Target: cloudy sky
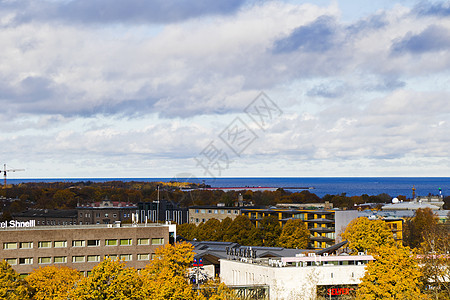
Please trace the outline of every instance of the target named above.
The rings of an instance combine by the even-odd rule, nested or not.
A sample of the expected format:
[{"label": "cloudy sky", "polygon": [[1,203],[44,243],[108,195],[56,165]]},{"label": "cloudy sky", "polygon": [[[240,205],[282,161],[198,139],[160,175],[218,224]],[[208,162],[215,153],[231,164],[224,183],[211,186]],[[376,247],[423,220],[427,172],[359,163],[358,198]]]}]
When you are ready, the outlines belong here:
[{"label": "cloudy sky", "polygon": [[151,177],[172,177],[190,173],[198,177],[265,176],[450,176],[450,1],[320,1],[196,0],[0,0],[0,163],[27,171],[8,174],[10,178]]}]

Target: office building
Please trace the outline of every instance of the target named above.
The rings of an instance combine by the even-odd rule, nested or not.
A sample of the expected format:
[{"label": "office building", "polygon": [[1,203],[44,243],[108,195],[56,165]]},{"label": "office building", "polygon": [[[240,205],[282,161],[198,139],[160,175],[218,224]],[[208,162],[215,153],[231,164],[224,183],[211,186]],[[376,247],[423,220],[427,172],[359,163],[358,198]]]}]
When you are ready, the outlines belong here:
[{"label": "office building", "polygon": [[320,255],[311,252],[310,254],[299,254],[294,257],[268,258],[255,258],[250,255],[239,258],[220,260],[220,273],[221,281],[228,285],[242,290],[259,289],[271,300],[280,299],[315,299],[319,296],[327,299],[332,296],[353,294],[365,273],[365,265],[374,258],[369,255]]},{"label": "office building", "polygon": [[170,222],[178,224],[188,223],[188,216],[189,212],[187,208],[180,207],[175,203],[168,200],[162,199],[162,200],[150,202],[139,202],[137,206],[138,206],[139,221],[145,223],[145,221],[150,222]]},{"label": "office building", "polygon": [[61,226],[35,226],[34,219],[26,222],[0,222],[0,260],[5,259],[19,274],[29,274],[33,269],[50,265],[67,266],[83,272],[89,271],[106,257],[117,258],[125,260],[127,266],[142,269],[148,264],[157,248],[168,243],[170,237],[175,235],[175,225],[142,224],[126,225],[105,225]]},{"label": "office building", "polygon": [[103,224],[112,224],[116,222],[122,222],[127,221],[131,222],[131,214],[136,212],[138,208],[136,205],[128,202],[113,201],[106,198],[102,201],[77,206],[78,220],[78,225]]}]

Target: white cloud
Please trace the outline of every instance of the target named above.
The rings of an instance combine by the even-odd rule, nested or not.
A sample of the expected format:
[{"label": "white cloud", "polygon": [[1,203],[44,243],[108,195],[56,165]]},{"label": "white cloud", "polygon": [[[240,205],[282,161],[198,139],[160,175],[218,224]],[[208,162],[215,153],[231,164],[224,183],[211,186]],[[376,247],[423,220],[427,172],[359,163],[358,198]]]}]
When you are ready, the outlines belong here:
[{"label": "white cloud", "polygon": [[[42,176],[39,170],[44,169],[54,176],[88,173],[97,176],[104,176],[116,168],[138,177],[198,170],[193,159],[209,142],[213,141],[236,115],[245,118],[244,109],[263,89],[285,112],[265,133],[255,127],[259,137],[229,168],[229,176],[266,172],[281,176],[360,174],[411,174],[412,170],[418,175],[428,162],[446,176],[449,123],[450,108],[447,100],[449,95],[448,69],[450,65],[450,52],[438,46],[422,51],[394,51],[399,44],[411,49],[410,40],[431,38],[437,25],[441,33],[450,32],[450,22],[438,15],[419,15],[405,4],[343,21],[337,4],[322,7],[311,4],[300,5],[278,1],[265,1],[245,5],[222,14],[206,14],[199,18],[189,17],[157,26],[140,22],[105,23],[85,26],[79,21],[62,21],[57,18],[37,18],[12,26],[14,12],[0,10],[0,39],[3,49],[0,58],[0,95],[1,115],[0,157],[18,167],[23,164],[32,166],[31,176]],[[153,168],[161,163],[168,167],[165,171]],[[393,162],[398,170],[393,171],[388,162]],[[316,34],[313,41],[308,41],[311,32]],[[126,176],[116,172],[113,177]]]}]

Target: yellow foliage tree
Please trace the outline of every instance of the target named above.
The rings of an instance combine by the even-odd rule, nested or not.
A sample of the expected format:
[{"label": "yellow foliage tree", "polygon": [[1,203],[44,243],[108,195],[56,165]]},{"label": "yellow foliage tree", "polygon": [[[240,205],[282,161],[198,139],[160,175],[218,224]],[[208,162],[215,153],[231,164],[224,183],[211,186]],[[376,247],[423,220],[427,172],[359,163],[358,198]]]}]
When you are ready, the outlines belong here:
[{"label": "yellow foliage tree", "polygon": [[107,258],[93,269],[91,274],[80,282],[71,294],[71,299],[83,300],[92,299],[110,300],[117,299],[147,299],[144,295],[141,288],[142,284],[141,278],[134,268],[126,268],[124,262]]},{"label": "yellow foliage tree", "polygon": [[342,233],[342,238],[349,241],[349,248],[357,252],[363,252],[367,250],[370,253],[380,246],[392,246],[395,242],[392,232],[384,221],[380,220],[370,220],[364,217],[360,217],[353,220],[347,227],[344,233]]},{"label": "yellow foliage tree", "polygon": [[24,281],[20,279],[20,275],[3,259],[0,263],[0,299],[11,300],[19,300],[28,299],[28,290],[26,285]]},{"label": "yellow foliage tree", "polygon": [[306,223],[299,219],[291,219],[286,222],[283,228],[281,234],[279,238],[279,246],[289,248],[306,249],[308,246],[310,237],[310,233],[307,227]]},{"label": "yellow foliage tree", "polygon": [[37,300],[52,299],[67,299],[70,291],[74,288],[75,284],[82,278],[79,271],[67,267],[63,267],[47,266],[49,267],[40,268],[34,271],[28,276],[26,278],[32,294],[32,298]]},{"label": "yellow foliage tree", "polygon": [[142,283],[143,281],[142,290],[147,299],[160,300],[170,299],[173,300],[196,299],[196,295],[193,291],[191,286],[187,278],[187,271],[193,260],[194,255],[193,250],[193,246],[188,243],[184,242],[173,245],[168,244],[156,250],[154,259],[151,262],[141,273]]},{"label": "yellow foliage tree", "polygon": [[220,280],[217,278],[213,280],[208,280],[203,286],[199,295],[198,296],[198,300],[237,300],[242,299],[237,296],[235,292],[229,288],[223,283],[220,283]]},{"label": "yellow foliage tree", "polygon": [[374,256],[375,260],[368,263],[366,267],[366,271],[357,291],[357,299],[368,300],[388,300],[407,299],[411,300],[420,299],[428,299],[420,291],[420,281],[421,273],[417,263],[412,256],[411,248],[400,246],[381,246],[375,250]]}]

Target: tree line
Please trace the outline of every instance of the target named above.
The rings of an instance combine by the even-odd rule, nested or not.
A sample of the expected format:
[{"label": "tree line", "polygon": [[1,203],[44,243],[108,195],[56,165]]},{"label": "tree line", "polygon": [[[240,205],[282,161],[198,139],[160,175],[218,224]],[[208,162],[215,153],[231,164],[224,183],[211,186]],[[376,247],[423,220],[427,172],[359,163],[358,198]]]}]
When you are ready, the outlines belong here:
[{"label": "tree line", "polygon": [[177,234],[188,240],[209,241],[233,242],[248,246],[257,246],[278,247],[307,249],[310,238],[310,233],[306,223],[299,219],[292,219],[287,221],[282,228],[279,221],[275,216],[266,216],[261,219],[257,228],[246,215],[239,215],[233,220],[226,218],[221,221],[215,219],[211,219],[204,223],[197,225],[190,223],[182,224],[177,226]]},{"label": "tree line", "polygon": [[[236,191],[208,190],[199,189],[203,186],[198,184],[171,182],[146,182],[132,181],[128,182],[120,181],[99,182],[81,181],[79,182],[34,182],[9,185],[5,188],[0,189],[0,212],[8,214],[20,212],[29,208],[48,209],[73,209],[79,204],[84,204],[103,200],[107,198],[113,201],[118,201],[135,203],[156,201],[158,198],[172,201],[182,207],[189,207],[195,205],[216,205],[223,202],[226,206],[233,206],[241,193],[244,200],[256,206],[271,206],[281,203],[332,203],[335,208],[354,209],[355,205],[367,203],[389,203],[392,198],[389,194],[350,196],[345,194],[333,195],[326,195],[321,198],[307,190],[299,192],[290,192],[281,188],[275,191],[252,191],[248,190]],[[445,197],[444,209],[450,209],[450,197]],[[406,200],[406,196],[396,195],[399,199]],[[185,191],[181,188],[192,188]]]}]

